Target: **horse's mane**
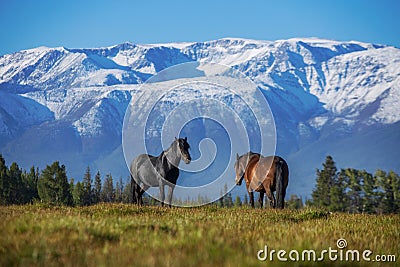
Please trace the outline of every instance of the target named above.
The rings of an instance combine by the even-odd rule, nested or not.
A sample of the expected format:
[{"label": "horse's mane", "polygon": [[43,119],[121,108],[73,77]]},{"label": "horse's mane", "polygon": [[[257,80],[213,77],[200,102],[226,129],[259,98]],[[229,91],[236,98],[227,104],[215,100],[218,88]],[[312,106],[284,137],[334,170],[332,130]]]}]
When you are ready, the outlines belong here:
[{"label": "horse's mane", "polygon": [[179,142],[179,139],[175,139],[167,149],[161,152],[161,153],[158,157],[164,165],[165,162],[170,163],[168,159],[168,155],[167,157],[168,152],[172,151],[174,148],[172,147],[176,144],[175,143]]},{"label": "horse's mane", "polygon": [[250,151],[246,153],[241,156],[242,157],[247,157],[249,161],[252,157],[252,156],[256,155],[260,155],[261,154],[254,152]]},{"label": "horse's mane", "polygon": [[178,139],[174,140],[168,148],[162,151],[158,157],[161,159],[162,158],[166,156],[166,152],[170,151],[175,143]]}]

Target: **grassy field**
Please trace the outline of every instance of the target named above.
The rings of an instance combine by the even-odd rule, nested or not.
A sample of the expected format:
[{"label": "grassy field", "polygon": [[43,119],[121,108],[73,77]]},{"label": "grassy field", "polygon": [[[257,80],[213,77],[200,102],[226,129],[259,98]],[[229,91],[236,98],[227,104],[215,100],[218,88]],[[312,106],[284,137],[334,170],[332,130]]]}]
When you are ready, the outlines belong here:
[{"label": "grassy field", "polygon": [[[40,205],[12,206],[0,207],[0,266],[233,266],[273,266],[288,265],[276,259],[263,261],[257,260],[257,252],[267,245],[269,250],[296,250],[300,251],[314,249],[319,254],[322,250],[331,248],[338,250],[336,242],[340,237],[347,240],[347,249],[363,251],[367,249],[372,251],[371,260],[378,254],[400,256],[400,215],[366,215],[330,214],[317,210],[265,210],[245,208],[220,208],[214,207],[182,208],[140,207],[134,205],[114,204],[102,204],[94,206],[77,208],[65,207],[48,207]],[[323,264],[348,266],[351,262],[337,261],[333,262],[326,256]],[[293,262],[289,260],[290,265],[311,265],[317,263],[306,261]],[[400,259],[396,259],[397,263],[381,263],[382,266],[399,265]],[[359,261],[358,265],[367,265],[366,261]]]}]

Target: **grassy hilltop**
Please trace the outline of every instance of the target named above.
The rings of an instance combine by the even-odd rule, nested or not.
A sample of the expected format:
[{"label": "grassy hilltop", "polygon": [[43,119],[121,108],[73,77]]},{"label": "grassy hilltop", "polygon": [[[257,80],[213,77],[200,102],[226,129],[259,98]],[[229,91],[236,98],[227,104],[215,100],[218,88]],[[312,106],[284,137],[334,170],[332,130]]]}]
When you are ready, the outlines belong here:
[{"label": "grassy hilltop", "polygon": [[[0,207],[0,266],[185,266],[259,266],[284,265],[289,263],[279,262],[275,253],[273,263],[268,260],[262,262],[257,259],[257,252],[267,245],[269,250],[296,250],[300,251],[314,249],[318,254],[326,248],[338,249],[336,242],[341,238],[347,239],[347,249],[363,251],[367,249],[373,252],[369,257],[373,260],[376,254],[395,255],[399,265],[400,239],[400,215],[330,214],[320,210],[282,210],[239,208],[221,208],[210,206],[195,208],[181,208],[139,207],[135,205],[119,204],[100,204],[87,207],[68,207],[58,206],[48,207],[41,205],[7,206]],[[351,262],[339,261],[331,262],[326,255],[325,264],[348,266]],[[307,261],[289,262],[293,265],[311,265],[317,263]],[[384,266],[392,266],[397,263],[380,263]],[[362,260],[356,264],[367,265]]]}]

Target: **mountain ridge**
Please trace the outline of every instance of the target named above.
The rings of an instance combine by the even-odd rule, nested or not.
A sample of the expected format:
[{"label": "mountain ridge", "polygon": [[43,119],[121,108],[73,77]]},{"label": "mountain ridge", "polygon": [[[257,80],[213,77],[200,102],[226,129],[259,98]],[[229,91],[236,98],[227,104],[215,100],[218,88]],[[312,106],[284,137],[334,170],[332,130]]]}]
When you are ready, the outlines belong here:
[{"label": "mountain ridge", "polygon": [[[269,41],[234,38],[225,38],[204,42],[173,43],[144,45],[127,43],[101,48],[87,48],[77,49],[40,47],[0,56],[0,121],[1,149],[8,159],[19,162],[18,158],[24,153],[23,164],[44,166],[47,162],[39,155],[46,153],[75,166],[72,175],[79,179],[86,165],[93,165],[105,172],[111,171],[126,176],[126,170],[122,170],[124,162],[119,167],[105,166],[108,155],[119,155],[123,116],[131,98],[140,93],[140,86],[156,73],[173,65],[190,62],[225,64],[245,74],[256,83],[268,101],[274,115],[277,129],[278,144],[277,153],[293,159],[292,167],[298,164],[299,159],[306,159],[310,147],[319,148],[322,154],[327,153],[329,138],[340,135],[350,143],[352,135],[364,134],[376,142],[380,142],[379,128],[385,125],[386,139],[394,141],[398,138],[393,129],[397,129],[400,118],[400,113],[396,103],[400,101],[400,50],[396,47],[352,41],[346,42],[313,38],[296,38],[285,40]],[[296,182],[300,180],[295,173],[302,173],[307,176],[307,181],[313,179],[312,172],[324,161],[313,155],[311,164],[307,164],[308,172],[298,165],[294,170],[292,193],[301,187],[304,195],[309,194],[312,187],[312,180],[308,187]],[[64,138],[73,144],[66,155],[53,144],[51,154],[45,146],[30,144],[29,139],[41,144],[40,138],[32,136],[33,132],[39,132],[44,136],[50,136],[62,143]],[[378,150],[379,157],[397,157],[399,144],[389,145],[383,141],[384,146]],[[399,166],[385,165],[385,158],[375,165],[398,170]],[[345,150],[336,154],[344,158]],[[358,166],[357,159],[353,159],[354,165]],[[60,145],[66,150],[68,144]],[[7,99],[15,104],[7,104]],[[21,147],[13,152],[15,146]],[[26,110],[24,114],[17,110]],[[36,153],[32,150],[44,150]]]}]

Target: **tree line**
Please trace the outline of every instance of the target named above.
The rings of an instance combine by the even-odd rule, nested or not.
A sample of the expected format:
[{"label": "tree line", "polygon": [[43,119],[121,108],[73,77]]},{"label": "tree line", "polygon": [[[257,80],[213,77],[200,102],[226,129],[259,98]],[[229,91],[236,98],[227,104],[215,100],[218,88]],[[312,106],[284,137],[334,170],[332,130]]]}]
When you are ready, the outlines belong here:
[{"label": "tree line", "polygon": [[31,167],[29,172],[26,171],[19,167],[17,163],[13,162],[8,168],[6,165],[5,160],[0,153],[0,204],[4,205],[15,204],[23,204],[32,203],[37,201],[60,205],[79,206],[95,204],[101,202],[122,202],[129,203],[131,197],[130,190],[130,186],[125,186],[121,178],[114,184],[113,178],[111,174],[106,175],[103,184],[99,171],[96,174],[93,180],[89,166],[88,167],[81,182],[74,182],[74,179],[68,180],[65,166],[56,161],[40,172],[38,168]]},{"label": "tree line", "polygon": [[400,179],[399,175],[392,171],[386,172],[379,169],[373,175],[364,170],[359,170],[351,168],[337,170],[336,164],[331,156],[327,156],[325,161],[321,170],[317,169],[316,174],[316,185],[312,193],[312,199],[307,201],[306,205],[326,208],[331,211],[335,211],[353,213],[367,213],[371,214],[396,213],[400,213]]},{"label": "tree line", "polygon": [[[14,162],[8,168],[4,159],[0,153],[0,205],[33,203],[37,201],[59,205],[82,206],[106,202],[132,203],[131,185],[129,180],[125,184],[121,176],[115,183],[111,174],[107,174],[102,182],[100,172],[96,172],[94,179],[88,166],[82,180],[75,183],[74,179],[68,180],[65,166],[56,161],[40,172],[38,168],[31,167],[29,171],[25,171]],[[310,199],[306,201],[305,206],[313,206],[328,209],[326,210],[353,213],[367,213],[376,214],[400,212],[400,176],[393,171],[387,172],[378,169],[373,175],[364,170],[358,170],[350,168],[338,170],[332,156],[327,156],[322,169],[316,169],[316,184]],[[212,204],[221,207],[248,206],[248,198],[246,193],[243,200],[238,196],[234,200],[226,185],[218,200]],[[302,199],[293,194],[286,203],[287,208],[298,209],[304,207]],[[151,205],[157,204],[156,200],[148,196],[144,196],[144,203]],[[192,205],[194,200],[175,200],[181,205]],[[202,198],[198,203],[206,203]]]},{"label": "tree line", "polygon": [[[86,168],[82,181],[75,182],[73,178],[68,180],[67,174],[65,166],[56,161],[40,172],[38,168],[31,167],[29,172],[26,171],[19,167],[17,163],[13,162],[10,167],[6,166],[5,160],[0,153],[0,205],[21,204],[40,202],[49,203],[57,205],[80,206],[84,206],[93,205],[102,202],[132,203],[131,181],[124,183],[121,176],[116,182],[111,174],[106,174],[103,183],[99,170],[92,179],[90,167]],[[243,204],[239,196],[233,201],[231,193],[227,192],[227,185],[221,193],[221,198],[214,203],[221,207],[241,206]],[[158,201],[144,194],[143,199],[145,204],[150,205],[156,205]],[[174,200],[181,205],[191,205],[196,202],[193,200]],[[199,203],[204,203],[204,199],[199,199]],[[247,196],[244,204],[247,204]]]}]

